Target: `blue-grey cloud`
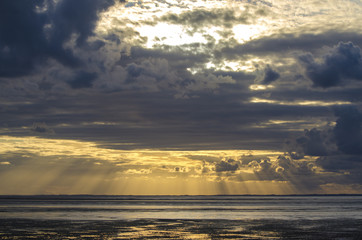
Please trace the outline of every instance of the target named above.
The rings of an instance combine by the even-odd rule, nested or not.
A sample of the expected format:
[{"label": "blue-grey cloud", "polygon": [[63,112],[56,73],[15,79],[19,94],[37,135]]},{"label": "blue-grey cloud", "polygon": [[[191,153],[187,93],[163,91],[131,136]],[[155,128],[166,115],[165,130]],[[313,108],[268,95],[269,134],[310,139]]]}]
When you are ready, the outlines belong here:
[{"label": "blue-grey cloud", "polygon": [[335,113],[338,118],[336,122],[336,127],[335,125],[334,132],[338,148],[340,151],[346,154],[355,154],[362,155],[362,113],[358,111],[358,109],[352,106],[345,106],[341,107],[335,108]]},{"label": "blue-grey cloud", "polygon": [[345,154],[335,154],[337,155],[329,156],[325,156],[318,158],[317,163],[318,164],[323,167],[323,169],[330,171],[334,171],[339,172],[347,170],[351,171],[352,170],[356,170],[356,173],[357,171],[359,176],[360,174],[359,170],[362,166],[362,156],[351,155]]},{"label": "blue-grey cloud", "polygon": [[5,0],[0,2],[0,76],[5,77],[11,77],[28,74],[33,68],[35,63],[42,60],[42,58],[48,55],[46,47],[47,43],[45,34],[43,28],[48,18],[45,13],[35,13],[35,7],[44,5],[45,1],[41,0],[35,1],[19,1]]},{"label": "blue-grey cloud", "polygon": [[340,42],[352,42],[358,45],[362,45],[362,35],[356,32],[329,31],[318,34],[278,34],[267,37],[258,38],[242,44],[236,44],[232,42],[225,42],[226,45],[220,49],[215,50],[215,55],[228,59],[237,59],[246,54],[258,56],[264,56],[274,55],[283,57],[288,54],[301,51],[314,53],[324,46],[332,46],[337,44]]},{"label": "blue-grey cloud", "polygon": [[277,71],[273,70],[269,65],[264,69],[264,76],[261,82],[262,84],[267,85],[268,85],[277,80],[280,76],[280,75]]},{"label": "blue-grey cloud", "polygon": [[56,8],[52,18],[52,24],[51,37],[50,42],[53,44],[58,45],[64,42],[70,38],[73,33],[78,34],[76,41],[78,46],[84,44],[88,37],[92,35],[95,27],[96,21],[98,18],[98,12],[105,9],[114,4],[114,0],[96,0],[92,1],[82,0],[75,1],[69,0],[63,0],[56,4]]},{"label": "blue-grey cloud", "polygon": [[323,56],[323,61],[320,63],[314,60],[313,55],[309,54],[304,55],[299,58],[305,67],[306,71],[306,75],[313,81],[315,87],[319,87],[326,88],[341,85],[345,79],[362,80],[362,62],[361,49],[357,46],[350,42],[341,42],[331,50],[327,55]]},{"label": "blue-grey cloud", "polygon": [[84,0],[76,1],[62,0],[56,3],[50,0],[21,1],[17,0],[5,0],[0,2],[0,77],[12,77],[23,76],[31,73],[37,64],[44,63],[47,59],[52,58],[69,67],[76,67],[81,64],[81,60],[74,54],[72,49],[64,47],[64,43],[68,41],[73,34],[77,36],[76,40],[77,46],[84,45],[88,37],[92,35],[98,16],[99,11],[103,10],[113,4],[114,0],[100,0],[88,1]]},{"label": "blue-grey cloud", "polygon": [[330,126],[323,129],[318,129],[314,128],[310,130],[305,130],[303,136],[299,137],[294,141],[289,142],[289,156],[297,161],[303,159],[305,155],[314,156],[319,156],[316,162],[317,165],[326,171],[341,173],[345,173],[342,175],[337,175],[330,179],[326,179],[323,181],[330,182],[347,183],[352,184],[357,183],[361,184],[360,171],[362,164],[362,113],[354,106],[341,106],[337,107],[334,107],[335,116],[337,117],[335,127]]},{"label": "blue-grey cloud", "polygon": [[76,73],[76,75],[67,83],[74,89],[84,88],[88,88],[92,87],[93,82],[97,77],[98,74],[95,72],[90,72],[80,71]]},{"label": "blue-grey cloud", "polygon": [[309,130],[305,128],[303,136],[287,142],[287,147],[290,154],[296,158],[301,158],[305,155],[316,156],[328,156],[344,154],[355,155],[362,155],[362,113],[354,106],[337,106],[333,108],[336,118],[337,116],[335,127],[327,126],[323,129],[314,128]]},{"label": "blue-grey cloud", "polygon": [[298,159],[302,158],[306,155],[313,156],[324,156],[332,154],[336,152],[335,139],[332,127],[327,127],[324,129],[319,129],[313,128],[309,130],[307,129],[304,130],[303,136],[298,137],[294,140],[290,141],[291,140],[287,141],[287,148],[289,153],[294,159]]}]

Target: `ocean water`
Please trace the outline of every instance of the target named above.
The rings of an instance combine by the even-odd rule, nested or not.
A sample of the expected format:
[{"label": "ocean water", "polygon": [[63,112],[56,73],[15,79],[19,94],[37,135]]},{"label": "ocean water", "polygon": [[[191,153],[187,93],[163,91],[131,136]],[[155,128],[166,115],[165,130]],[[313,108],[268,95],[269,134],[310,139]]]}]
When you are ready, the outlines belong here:
[{"label": "ocean water", "polygon": [[362,196],[2,196],[0,200],[0,219],[9,219],[16,218],[50,220],[127,220],[150,219],[173,219],[206,220],[210,219],[243,220],[271,219],[292,220],[353,219],[362,219]]},{"label": "ocean water", "polygon": [[171,239],[201,239],[205,240],[224,239],[332,239],[347,240],[362,239],[362,195],[358,196],[83,196],[76,196],[0,196],[0,239]]}]

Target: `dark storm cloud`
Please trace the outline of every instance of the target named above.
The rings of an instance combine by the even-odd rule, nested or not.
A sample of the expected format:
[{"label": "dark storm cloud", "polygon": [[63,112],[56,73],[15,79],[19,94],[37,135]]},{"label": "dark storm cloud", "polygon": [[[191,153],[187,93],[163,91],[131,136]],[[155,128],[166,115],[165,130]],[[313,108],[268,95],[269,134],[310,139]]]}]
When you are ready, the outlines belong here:
[{"label": "dark storm cloud", "polygon": [[64,0],[57,3],[56,4],[49,0],[22,1],[16,0],[3,0],[0,4],[0,77],[12,77],[23,76],[29,74],[37,64],[45,61],[49,58],[53,58],[65,65],[72,67],[79,66],[81,60],[74,55],[72,49],[63,47],[65,43],[71,38],[72,34],[77,34],[76,41],[78,46],[84,45],[88,37],[92,35],[99,12],[114,3],[110,0],[102,0],[88,1],[84,0],[76,1]]},{"label": "dark storm cloud", "polygon": [[316,163],[320,166],[326,171],[334,172],[340,174],[330,180],[344,184],[362,184],[362,178],[361,174],[362,164],[362,156],[360,155],[337,154],[332,156],[324,156],[317,159]]},{"label": "dark storm cloud", "polygon": [[326,88],[341,85],[344,79],[362,80],[362,62],[361,49],[357,46],[350,42],[341,42],[331,50],[331,52],[323,57],[323,61],[320,63],[316,62],[311,54],[301,56],[300,60],[305,66],[306,70],[306,74],[313,82],[315,87],[319,87]]},{"label": "dark storm cloud", "polygon": [[341,154],[335,154],[337,155],[329,156],[325,156],[321,157],[317,160],[317,164],[321,166],[326,170],[331,171],[335,171],[354,170],[358,171],[360,176],[360,170],[362,166],[362,156],[355,155]]},{"label": "dark storm cloud", "polygon": [[90,72],[81,71],[77,72],[73,79],[72,79],[67,83],[74,89],[84,88],[88,88],[92,87],[93,82],[97,77],[98,74],[94,72]]},{"label": "dark storm cloud", "polygon": [[335,146],[335,139],[333,133],[332,127],[327,127],[324,129],[319,129],[313,128],[309,130],[305,128],[303,136],[301,136],[292,141],[288,141],[288,145],[287,147],[290,154],[294,159],[299,159],[304,157],[304,155],[315,156],[324,156],[329,155],[336,151]]},{"label": "dark storm cloud", "polygon": [[315,163],[325,171],[329,172],[344,173],[341,175],[336,175],[328,179],[322,179],[325,177],[321,177],[322,183],[333,182],[347,184],[361,183],[361,175],[360,170],[362,167],[362,133],[361,129],[362,123],[362,113],[354,106],[339,106],[334,108],[336,118],[336,125],[333,127],[330,126],[323,129],[318,129],[314,128],[310,130],[305,130],[303,135],[290,142],[288,148],[290,160],[297,163],[303,159],[304,155],[315,156],[320,156]]},{"label": "dark storm cloud", "polygon": [[338,118],[336,122],[336,127],[335,125],[334,132],[338,148],[340,151],[346,154],[351,154],[362,155],[362,113],[358,111],[354,106],[350,106],[348,107],[340,107],[335,109],[335,113]]},{"label": "dark storm cloud", "polygon": [[333,108],[337,118],[335,127],[327,126],[323,129],[318,129],[314,128],[309,130],[304,130],[304,134],[292,141],[288,141],[288,151],[296,158],[301,158],[305,155],[314,156],[328,156],[345,154],[352,155],[362,155],[362,113],[354,106],[337,106]]},{"label": "dark storm cloud", "polygon": [[79,0],[75,1],[69,0],[63,0],[56,4],[56,9],[52,18],[53,22],[52,32],[51,39],[52,44],[59,45],[69,39],[73,33],[80,34],[77,37],[76,42],[78,46],[84,44],[88,37],[92,35],[95,27],[96,21],[98,18],[98,12],[105,9],[114,4],[114,0],[96,0],[92,1],[84,0]]},{"label": "dark storm cloud", "polygon": [[0,77],[14,77],[27,74],[34,67],[35,61],[40,61],[43,57],[47,55],[47,51],[44,46],[48,45],[43,31],[43,27],[47,20],[46,14],[35,13],[35,7],[44,5],[46,1],[27,1],[5,0],[0,2]]},{"label": "dark storm cloud", "polygon": [[274,70],[268,65],[264,70],[264,76],[261,82],[261,84],[268,85],[273,82],[277,80],[280,76],[280,74]]}]

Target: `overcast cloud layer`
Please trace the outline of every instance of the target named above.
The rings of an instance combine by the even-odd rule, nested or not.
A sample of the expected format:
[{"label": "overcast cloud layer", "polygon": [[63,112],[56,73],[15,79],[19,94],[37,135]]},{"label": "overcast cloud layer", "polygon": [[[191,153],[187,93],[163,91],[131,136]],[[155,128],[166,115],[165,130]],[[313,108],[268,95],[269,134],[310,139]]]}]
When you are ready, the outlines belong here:
[{"label": "overcast cloud layer", "polygon": [[[86,188],[84,193],[124,193],[108,186],[106,182],[122,181],[125,176],[174,177],[182,179],[200,177],[219,183],[241,183],[249,181],[289,183],[286,193],[362,193],[362,57],[361,2],[332,0],[327,3],[311,1],[296,2],[291,6],[288,1],[195,1],[41,0],[30,1],[2,0],[0,4],[0,141],[2,145],[0,164],[2,194],[26,192],[26,181],[34,180],[38,170],[62,169],[61,176],[40,180],[37,187],[27,193],[75,193],[79,188],[66,189],[66,183],[83,174],[85,178],[99,174],[98,189]],[[58,149],[37,150],[52,141]],[[241,189],[228,192],[221,187],[216,193],[248,193]],[[83,143],[90,150],[100,153],[77,152]],[[153,161],[156,156],[169,159],[164,163]],[[16,180],[21,173],[29,174],[22,180]],[[78,150],[69,147],[79,144]],[[160,151],[156,155],[146,151]]]}]

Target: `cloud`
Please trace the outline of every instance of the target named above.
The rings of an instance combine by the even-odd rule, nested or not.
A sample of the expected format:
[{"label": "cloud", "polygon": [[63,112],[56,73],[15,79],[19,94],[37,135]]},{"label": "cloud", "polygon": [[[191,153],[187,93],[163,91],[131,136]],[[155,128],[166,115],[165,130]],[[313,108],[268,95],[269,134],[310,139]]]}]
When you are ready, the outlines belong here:
[{"label": "cloud", "polygon": [[333,178],[329,179],[329,182],[334,182],[340,184],[362,184],[361,172],[362,166],[362,155],[337,154],[332,156],[324,156],[317,159],[316,163],[324,169],[324,171],[334,172],[336,174]]},{"label": "cloud", "polygon": [[[152,58],[167,59],[170,65],[179,69],[184,69],[193,67],[207,63],[207,62],[211,56],[207,53],[197,51],[198,47],[195,51],[186,50],[179,47],[171,47],[166,51],[162,49],[156,49],[158,48],[152,49],[144,48],[137,46],[131,48],[130,58],[133,62],[139,59],[147,59]],[[123,63],[121,58],[121,63]]]},{"label": "cloud", "polygon": [[[74,48],[92,48],[91,54],[98,56],[106,51],[97,64],[106,60],[112,61],[107,69],[95,68],[90,61],[84,61],[88,65],[73,69],[67,69],[59,64],[50,66],[52,71],[45,70],[39,75],[26,79],[28,85],[20,81],[2,82],[3,92],[14,99],[23,96],[29,103],[18,102],[1,107],[2,122],[18,127],[31,125],[33,121],[40,122],[44,121],[51,125],[61,137],[86,139],[91,138],[111,147],[124,146],[118,143],[121,135],[134,144],[126,147],[166,147],[186,149],[191,148],[237,148],[241,146],[252,149],[257,148],[278,149],[286,136],[304,128],[300,123],[287,124],[261,125],[272,119],[292,121],[301,116],[312,119],[333,117],[331,111],[325,107],[311,106],[280,106],[277,102],[273,104],[253,103],[247,101],[253,97],[282,99],[284,103],[296,98],[306,100],[322,99],[357,98],[358,90],[353,96],[342,91],[335,95],[325,92],[314,92],[296,85],[285,84],[279,88],[278,83],[286,80],[284,66],[273,64],[278,71],[270,67],[264,69],[262,81],[266,84],[277,82],[275,89],[250,92],[247,86],[253,82],[254,75],[241,71],[205,69],[205,64],[210,61],[222,61],[221,57],[216,60],[206,48],[201,51],[190,51],[189,46],[144,48],[137,46],[132,47],[130,56],[107,58],[120,44],[112,48],[106,36],[100,41],[88,44],[87,39],[93,35],[98,13],[109,6],[113,1],[95,1],[91,3],[89,14],[83,13],[64,19],[68,14],[80,11],[85,1],[76,2],[63,0],[56,4],[37,2],[39,7],[44,5],[44,10],[38,11],[33,1],[30,10],[37,16],[45,16],[38,25],[45,42],[45,58],[52,58],[49,44],[51,38],[55,39],[53,48],[63,42],[60,50],[82,59],[88,59],[88,53]],[[274,35],[251,39],[232,51],[238,58],[252,54],[266,56],[270,54],[283,54],[287,51],[312,49],[313,54],[325,42],[329,43],[341,38],[350,38],[355,41],[360,35],[335,33]],[[209,13],[218,14],[218,20],[225,21],[225,16],[230,16],[231,22],[244,15],[236,9],[198,9],[193,17],[193,11],[188,11],[176,16],[183,24],[191,20],[198,24],[208,26]],[[304,136],[301,149],[308,154],[321,154],[323,143],[319,152],[311,147],[318,137]],[[57,41],[55,30],[66,24],[64,33],[60,33]],[[72,97],[78,89],[82,89],[82,96]],[[113,122],[112,125],[98,125],[93,122]],[[114,36],[113,42],[119,40],[119,36],[112,33],[107,37]],[[157,141],[149,137],[150,133],[156,135]],[[109,83],[109,89],[101,88]],[[190,68],[200,72],[194,74]],[[278,73],[284,79],[277,78]],[[28,118],[31,113],[35,118]]]},{"label": "cloud", "polygon": [[76,44],[80,46],[84,44],[88,37],[92,35],[98,18],[98,12],[106,9],[110,6],[114,4],[114,0],[93,0],[95,1],[81,0],[76,1],[68,0],[63,0],[56,4],[56,8],[52,20],[53,22],[51,40],[52,44],[58,45],[63,43],[70,39],[73,33],[77,34],[76,40]]},{"label": "cloud", "polygon": [[219,161],[221,159],[218,157],[211,156],[205,155],[186,155],[184,156],[192,160],[197,160],[209,163],[214,163]]},{"label": "cloud", "polygon": [[29,1],[23,2],[19,1],[5,0],[0,2],[0,77],[14,77],[24,75],[28,73],[33,69],[35,62],[41,61],[42,57],[47,55],[47,44],[46,37],[43,31],[43,27],[47,21],[47,16],[43,13],[36,13],[34,8],[45,5],[45,1]]},{"label": "cloud", "polygon": [[358,111],[357,107],[351,106],[344,106],[340,107],[335,107],[335,115],[338,117],[334,131],[338,148],[342,152],[346,154],[351,154],[362,155],[362,113]]},{"label": "cloud", "polygon": [[90,72],[81,71],[77,72],[73,79],[67,82],[73,89],[88,88],[92,87],[93,81],[97,78],[98,74],[95,72]]},{"label": "cloud", "polygon": [[31,73],[38,64],[46,62],[50,58],[54,59],[63,64],[69,67],[75,67],[81,65],[81,60],[74,55],[73,49],[64,46],[74,35],[78,47],[84,45],[88,37],[92,35],[98,16],[98,12],[105,9],[114,3],[113,0],[100,0],[90,1],[82,0],[78,1],[64,0],[55,2],[48,0],[28,1],[24,2],[8,0],[3,0],[0,4],[0,77],[14,77],[23,76]]},{"label": "cloud", "polygon": [[127,65],[125,69],[127,73],[126,82],[125,80],[126,86],[123,87],[129,87],[133,89],[140,89],[150,91],[158,91],[161,89],[171,89],[175,87],[177,81],[181,80],[180,79],[171,67],[166,59],[152,58],[147,59],[143,59],[138,63],[133,62]]},{"label": "cloud", "polygon": [[160,20],[175,24],[186,25],[184,26],[191,27],[195,30],[203,27],[212,26],[219,26],[221,25],[225,28],[232,28],[236,24],[249,24],[253,22],[253,20],[261,16],[265,16],[267,13],[265,9],[252,9],[248,8],[244,11],[239,14],[234,9],[224,8],[217,8],[213,9],[197,9],[190,11],[186,11],[179,14],[168,14],[160,18]]},{"label": "cloud", "polygon": [[247,54],[266,57],[267,56],[273,55],[285,57],[287,55],[292,54],[291,57],[297,52],[301,51],[304,52],[310,52],[314,53],[321,49],[324,46],[334,45],[340,42],[347,42],[351,41],[358,44],[362,44],[361,38],[361,34],[354,32],[348,32],[340,31],[330,31],[317,34],[302,33],[298,34],[282,34],[276,33],[272,35],[254,39],[242,44],[234,44],[232,41],[220,49],[215,50],[215,54],[227,59],[238,59]]},{"label": "cloud", "polygon": [[135,89],[153,92],[162,91],[170,91],[174,93],[176,97],[188,97],[189,94],[195,92],[202,92],[210,90],[217,90],[224,84],[235,84],[235,80],[228,76],[224,76],[206,72],[198,72],[193,74],[182,66],[175,66],[173,61],[163,58],[142,58],[125,66],[125,70],[127,74],[124,86],[123,87],[127,89]]},{"label": "cloud", "polygon": [[232,172],[236,171],[239,167],[238,163],[234,160],[233,159],[229,159],[226,161],[223,160],[215,164],[215,171],[218,172]]},{"label": "cloud", "polygon": [[[290,159],[296,163],[304,159],[305,155],[312,156],[318,156],[315,164],[321,168],[325,175],[318,175],[320,183],[329,183],[348,184],[361,183],[360,172],[362,165],[362,113],[354,106],[339,106],[334,108],[335,116],[337,117],[335,127],[329,126],[322,129],[318,129],[314,128],[310,130],[305,130],[303,136],[297,138],[293,141],[289,142],[288,148]],[[285,169],[285,166],[281,166]]]},{"label": "cloud", "polygon": [[49,127],[46,123],[42,122],[34,122],[32,128],[30,129],[34,132],[44,134],[53,134],[55,133],[53,129]]},{"label": "cloud", "polygon": [[315,87],[319,87],[326,88],[341,85],[344,81],[346,79],[362,80],[362,62],[361,49],[357,46],[350,42],[340,42],[327,54],[323,56],[323,60],[319,63],[314,59],[313,55],[309,54],[303,55],[299,57],[300,62],[304,65],[308,78],[313,82]]},{"label": "cloud", "polygon": [[272,69],[269,65],[267,65],[264,70],[262,76],[260,83],[264,85],[268,85],[280,78],[280,74],[276,71]]},{"label": "cloud", "polygon": [[341,154],[362,155],[362,114],[355,106],[345,105],[332,107],[337,118],[336,123],[333,127],[328,125],[321,129],[313,128],[309,130],[307,129],[304,130],[303,136],[298,137],[294,140],[287,140],[287,151],[296,159],[304,157],[304,155],[315,156],[329,156]]},{"label": "cloud", "polygon": [[346,170],[351,171],[357,171],[359,176],[360,174],[359,172],[362,166],[362,156],[355,155],[341,154],[335,154],[337,155],[329,156],[324,156],[317,159],[316,163],[320,165],[324,169],[328,171],[334,171],[338,172]]},{"label": "cloud", "polygon": [[362,113],[354,106],[347,106],[338,106],[333,108],[336,117],[337,117],[335,126],[327,126],[321,129],[313,128],[309,130],[307,129],[304,130],[303,136],[298,137],[294,140],[287,140],[287,146],[288,152],[296,159],[302,158],[306,155],[313,156],[331,156],[344,154],[351,155],[362,155]]},{"label": "cloud", "polygon": [[268,180],[289,181],[297,186],[305,188],[310,189],[317,187],[318,183],[312,181],[308,178],[313,178],[313,180],[316,175],[315,170],[315,165],[312,161],[306,160],[294,160],[288,153],[283,155],[279,155],[276,160],[264,159],[255,160],[250,162],[248,166],[253,169],[254,173],[259,180]]},{"label": "cloud", "polygon": [[[227,174],[223,176],[231,181],[278,181],[287,182],[300,193],[307,193],[311,191],[319,191],[322,185],[328,183],[342,183],[348,181],[347,179],[340,178],[340,174],[335,172],[325,172],[313,158],[305,158],[297,160],[287,153],[277,156],[270,155],[256,156],[251,155],[241,156],[242,165],[239,161],[232,160],[234,159],[221,161],[225,167],[223,169]],[[235,170],[228,166],[229,161],[240,166]]]},{"label": "cloud", "polygon": [[[163,1],[156,4],[139,2],[131,9],[118,4],[104,15],[100,14],[114,4],[115,0],[42,0],[26,1],[2,0],[0,6],[0,134],[14,136],[37,136],[41,139],[89,141],[103,147],[100,156],[107,149],[144,149],[179,150],[199,164],[198,172],[189,166],[188,175],[206,173],[204,177],[225,177],[240,176],[244,181],[256,178],[288,182],[313,186],[322,183],[357,181],[358,172],[361,168],[362,142],[360,105],[362,101],[361,88],[361,37],[360,31],[348,32],[340,28],[327,32],[323,26],[317,33],[309,28],[319,24],[317,17],[327,17],[323,11],[304,17],[298,11],[296,19],[279,7],[269,5],[270,12],[261,9],[262,2],[235,2],[210,8],[211,3],[173,3],[172,12],[167,11]],[[205,40],[176,46],[164,46],[163,32],[149,34],[149,23],[155,27],[168,24],[179,27],[182,42],[195,32]],[[227,150],[232,149],[253,149],[267,152],[287,150],[278,159],[276,155],[244,156],[235,160],[204,154],[201,150]],[[81,159],[73,164],[77,166],[74,176],[86,170],[100,169],[97,161],[88,159],[95,151],[90,150],[79,155]],[[241,42],[237,41],[241,29],[249,29],[256,34]],[[59,166],[63,165],[62,158],[71,160],[75,157],[67,151],[53,156],[55,162],[59,157]],[[146,161],[135,161],[133,166],[117,167],[119,172],[127,168],[139,170]],[[50,158],[29,155],[39,166]],[[7,167],[16,166],[19,155],[0,161],[12,163]],[[350,108],[343,106],[334,109],[328,105],[348,104],[357,106]],[[288,142],[287,149],[283,149],[283,144],[289,136],[298,136]],[[181,171],[184,165],[178,163],[169,167]],[[330,174],[344,177],[320,180]],[[260,68],[260,76],[255,78],[256,68]],[[291,27],[285,30],[284,22],[289,22]],[[66,144],[60,149],[69,149],[72,145]],[[187,150],[200,150],[195,155]],[[336,120],[336,125],[324,125]],[[39,143],[31,147],[38,151]],[[317,88],[309,87],[312,81]],[[244,28],[232,28],[241,24]],[[76,169],[70,163],[69,168]],[[249,87],[257,84],[255,89]]]},{"label": "cloud", "polygon": [[287,142],[287,147],[290,154],[294,159],[298,159],[302,158],[306,155],[311,156],[324,156],[329,155],[336,152],[335,140],[332,128],[327,126],[325,129],[319,129],[313,128],[309,130],[305,128],[303,135],[293,140]]}]

